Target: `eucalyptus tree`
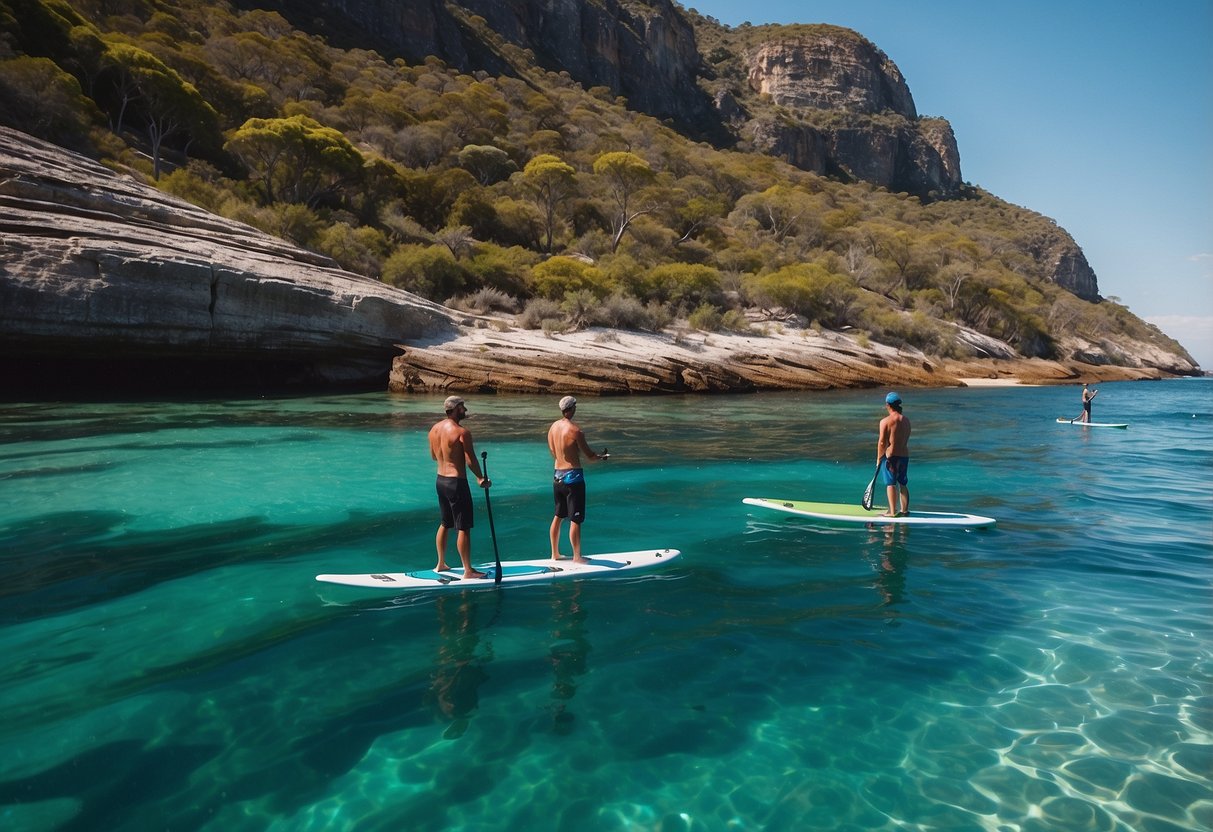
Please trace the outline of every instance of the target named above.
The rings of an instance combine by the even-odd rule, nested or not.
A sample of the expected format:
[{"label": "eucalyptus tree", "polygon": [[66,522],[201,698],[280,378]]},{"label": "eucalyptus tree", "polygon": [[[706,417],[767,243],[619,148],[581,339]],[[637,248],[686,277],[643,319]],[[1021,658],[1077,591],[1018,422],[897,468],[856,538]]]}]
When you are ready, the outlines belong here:
[{"label": "eucalyptus tree", "polygon": [[638,208],[635,204],[638,192],[654,180],[655,176],[651,166],[641,157],[628,151],[615,151],[600,154],[593,163],[593,171],[605,181],[613,211],[611,252],[616,252],[623,236],[637,218],[653,211],[654,207],[650,203]]},{"label": "eucalyptus tree", "polygon": [[532,192],[544,218],[544,250],[551,254],[557,206],[573,193],[576,186],[575,169],[555,155],[547,154],[540,154],[531,159],[524,168],[522,174],[522,181]]},{"label": "eucalyptus tree", "polygon": [[364,164],[363,156],[340,131],[322,125],[307,116],[298,115],[285,118],[249,119],[233,135],[224,148],[240,158],[250,170],[250,176],[261,184],[267,204],[282,201],[301,203],[312,207],[342,185],[356,180]]}]

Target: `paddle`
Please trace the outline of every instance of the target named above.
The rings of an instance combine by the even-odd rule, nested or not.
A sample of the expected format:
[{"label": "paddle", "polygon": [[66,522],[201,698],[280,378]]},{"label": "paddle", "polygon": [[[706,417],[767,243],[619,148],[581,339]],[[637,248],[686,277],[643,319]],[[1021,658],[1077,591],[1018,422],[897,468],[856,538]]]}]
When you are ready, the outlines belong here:
[{"label": "paddle", "polygon": [[[495,584],[500,584],[502,580],[502,568],[495,534],[495,530],[491,508],[491,503],[488,486],[484,490],[486,501],[486,508],[488,516],[495,557],[496,569],[494,580]],[[487,481],[489,478],[487,468],[487,450],[481,453],[482,461],[482,473]]]},{"label": "paddle", "polygon": [[878,461],[876,467],[873,477],[867,486],[862,499],[862,506],[866,511],[870,511],[872,507],[875,484],[880,472],[882,462]]}]

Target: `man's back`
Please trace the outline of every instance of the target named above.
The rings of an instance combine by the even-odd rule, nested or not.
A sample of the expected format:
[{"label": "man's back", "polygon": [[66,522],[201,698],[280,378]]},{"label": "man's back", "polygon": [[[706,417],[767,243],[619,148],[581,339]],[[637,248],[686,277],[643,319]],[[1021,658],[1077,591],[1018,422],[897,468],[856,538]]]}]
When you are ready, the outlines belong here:
[{"label": "man's back", "polygon": [[881,421],[881,430],[882,446],[891,449],[885,452],[893,456],[905,457],[909,456],[908,445],[911,429],[910,419],[900,412],[892,412]]},{"label": "man's back", "polygon": [[579,445],[584,442],[582,430],[570,419],[563,418],[551,424],[548,436],[549,447],[557,469],[581,468],[580,450]]},{"label": "man's back", "polygon": [[468,432],[450,419],[443,419],[432,427],[429,433],[429,441],[432,458],[437,462],[437,476],[466,477],[466,470],[464,437]]}]

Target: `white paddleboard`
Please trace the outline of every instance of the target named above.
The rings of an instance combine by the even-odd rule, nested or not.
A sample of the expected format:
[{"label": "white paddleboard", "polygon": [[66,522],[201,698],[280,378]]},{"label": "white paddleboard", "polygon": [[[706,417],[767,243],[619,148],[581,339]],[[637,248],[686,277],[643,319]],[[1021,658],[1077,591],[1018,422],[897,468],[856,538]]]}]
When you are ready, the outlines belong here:
[{"label": "white paddleboard", "polygon": [[[681,552],[675,548],[617,553],[587,555],[588,563],[574,563],[570,558],[556,561],[546,558],[521,561],[503,561],[501,565],[502,585],[534,584],[562,580],[616,576],[666,565],[680,556]],[[480,588],[495,586],[496,563],[476,565],[477,570],[487,573],[487,578],[462,578],[462,566],[441,572],[430,570],[402,573],[331,574],[316,575],[316,581],[355,587],[385,589],[397,591]]]},{"label": "white paddleboard", "polygon": [[1056,418],[1057,423],[1066,423],[1081,427],[1119,428],[1123,429],[1128,427],[1128,423],[1097,423],[1091,422],[1073,421],[1063,418]]},{"label": "white paddleboard", "polygon": [[744,498],[743,503],[755,506],[812,518],[844,523],[933,526],[948,526],[970,528],[993,526],[997,521],[993,518],[961,513],[929,512],[913,510],[909,515],[893,517],[881,516],[886,509],[881,506],[874,506],[869,512],[859,505],[762,498]]}]

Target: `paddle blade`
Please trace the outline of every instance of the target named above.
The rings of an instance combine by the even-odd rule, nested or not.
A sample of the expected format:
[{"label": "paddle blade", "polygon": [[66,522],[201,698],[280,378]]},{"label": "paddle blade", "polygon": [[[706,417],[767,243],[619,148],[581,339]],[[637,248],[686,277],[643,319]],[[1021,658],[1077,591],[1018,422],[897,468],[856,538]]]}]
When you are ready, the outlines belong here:
[{"label": "paddle blade", "polygon": [[880,465],[878,464],[872,479],[865,490],[862,500],[862,507],[866,510],[870,511],[872,507],[875,484],[880,470]]}]

